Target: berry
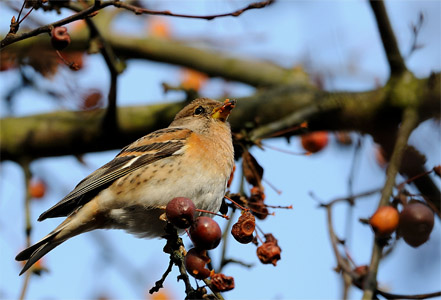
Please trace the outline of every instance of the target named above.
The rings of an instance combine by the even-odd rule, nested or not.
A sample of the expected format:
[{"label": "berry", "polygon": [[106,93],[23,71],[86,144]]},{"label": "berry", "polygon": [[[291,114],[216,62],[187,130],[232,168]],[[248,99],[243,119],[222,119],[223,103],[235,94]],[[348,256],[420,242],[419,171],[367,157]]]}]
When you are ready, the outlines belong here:
[{"label": "berry", "polygon": [[46,189],[46,187],[45,183],[41,180],[37,179],[38,180],[32,180],[29,184],[29,192],[31,197],[34,198],[40,198],[44,197]]},{"label": "berry", "polygon": [[376,236],[382,238],[387,237],[395,231],[398,226],[399,220],[399,213],[394,207],[390,206],[381,206],[377,210],[370,219],[370,224]]},{"label": "berry", "polygon": [[54,27],[51,32],[51,42],[53,47],[57,50],[62,50],[68,46],[70,44],[71,40],[66,27]]},{"label": "berry", "polygon": [[166,207],[166,214],[168,221],[177,227],[183,229],[187,228],[193,223],[196,210],[194,203],[188,198],[182,197],[176,197],[169,202]]},{"label": "berry", "polygon": [[324,131],[315,131],[317,132],[306,133],[308,134],[303,134],[301,137],[301,141],[303,148],[307,151],[311,153],[315,153],[320,151],[324,148],[325,148],[328,143],[328,133]]},{"label": "berry", "polygon": [[185,257],[185,266],[188,272],[194,277],[198,279],[204,279],[210,276],[211,272],[208,268],[205,267],[210,260],[208,256],[206,255],[206,251],[195,248],[191,248],[187,253]]},{"label": "berry", "polygon": [[217,274],[213,274],[211,277],[211,281],[212,289],[213,287],[216,291],[223,292],[228,291],[234,289],[235,285],[234,284],[234,278],[230,276],[227,276],[221,273]]},{"label": "berry", "polygon": [[270,264],[270,263],[276,266],[277,262],[277,261],[281,259],[281,249],[278,245],[277,241],[272,234],[267,234],[265,235],[266,241],[262,245],[257,248],[257,255],[260,261],[264,264]]},{"label": "berry", "polygon": [[248,211],[245,211],[239,218],[237,223],[234,224],[232,228],[231,233],[236,240],[241,243],[246,244],[252,241],[254,237],[253,238],[253,234],[255,227],[255,219],[253,215]]},{"label": "berry", "polygon": [[400,214],[399,220],[399,224],[400,232],[404,239],[407,244],[413,247],[418,247],[427,241],[433,228],[434,224],[434,214],[432,210],[425,204],[418,201],[408,203]]},{"label": "berry", "polygon": [[219,244],[222,236],[221,230],[217,222],[208,217],[204,216],[199,216],[194,222],[190,228],[190,237],[196,247],[208,250],[216,248]]}]

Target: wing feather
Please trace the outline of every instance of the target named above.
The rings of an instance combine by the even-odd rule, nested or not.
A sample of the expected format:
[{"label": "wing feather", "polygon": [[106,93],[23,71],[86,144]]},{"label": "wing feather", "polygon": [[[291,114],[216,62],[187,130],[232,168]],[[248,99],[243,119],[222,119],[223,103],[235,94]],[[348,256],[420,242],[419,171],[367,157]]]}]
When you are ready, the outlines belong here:
[{"label": "wing feather", "polygon": [[60,201],[52,207],[40,215],[38,220],[41,221],[47,218],[66,216],[95,197],[99,192],[111,184],[117,179],[122,177],[136,170],[154,162],[173,155],[179,155],[179,150],[183,148],[185,144],[185,140],[191,135],[192,131],[187,129],[177,128],[166,128],[154,132],[139,139],[123,149],[114,159],[95,171],[78,183],[74,189]]}]

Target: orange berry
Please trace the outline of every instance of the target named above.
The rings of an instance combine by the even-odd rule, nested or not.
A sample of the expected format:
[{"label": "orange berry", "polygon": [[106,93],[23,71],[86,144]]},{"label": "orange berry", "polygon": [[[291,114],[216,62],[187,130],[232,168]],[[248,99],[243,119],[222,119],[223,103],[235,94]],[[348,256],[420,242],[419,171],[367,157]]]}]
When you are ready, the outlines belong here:
[{"label": "orange berry", "polygon": [[398,226],[399,222],[399,215],[398,210],[391,206],[383,206],[377,209],[377,210],[370,219],[370,224],[377,237],[387,237],[395,231]]},{"label": "orange berry", "polygon": [[46,187],[45,183],[41,180],[32,180],[29,185],[29,192],[32,198],[41,198],[45,195]]},{"label": "orange berry", "polygon": [[317,132],[306,133],[308,134],[303,134],[301,137],[301,142],[304,149],[309,152],[314,153],[321,151],[321,150],[327,146],[328,142],[328,133],[325,131],[315,131]]}]

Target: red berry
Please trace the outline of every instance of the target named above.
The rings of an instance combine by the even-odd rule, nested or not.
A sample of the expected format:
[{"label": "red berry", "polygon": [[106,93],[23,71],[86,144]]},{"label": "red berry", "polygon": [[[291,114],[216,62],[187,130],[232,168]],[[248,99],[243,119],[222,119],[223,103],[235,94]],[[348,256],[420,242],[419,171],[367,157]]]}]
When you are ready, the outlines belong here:
[{"label": "red berry", "polygon": [[377,237],[387,237],[395,231],[398,226],[399,220],[399,213],[394,207],[390,206],[381,206],[377,210],[370,219],[370,224]]},{"label": "red berry", "polygon": [[71,40],[66,27],[54,27],[51,32],[51,42],[53,47],[57,50],[61,50],[65,48],[70,44]]},{"label": "red berry", "polygon": [[177,227],[183,229],[187,228],[193,223],[196,210],[194,203],[188,198],[182,197],[176,197],[169,202],[166,207],[166,214],[168,221]]},{"label": "red berry", "polygon": [[44,197],[46,189],[46,187],[45,183],[41,180],[37,179],[39,180],[31,180],[31,182],[29,184],[29,192],[32,198],[40,198]]},{"label": "red berry", "polygon": [[196,247],[203,249],[207,249],[208,250],[216,248],[219,244],[222,236],[221,230],[217,222],[208,217],[204,216],[199,216],[194,222],[190,228],[190,237]]},{"label": "red berry", "polygon": [[301,142],[304,149],[309,152],[314,153],[318,152],[324,148],[325,148],[328,143],[328,133],[324,131],[315,131],[317,132],[306,133],[308,134],[303,134],[301,137]]},{"label": "red berry", "polygon": [[185,266],[190,275],[198,279],[204,279],[210,276],[211,272],[208,268],[205,267],[210,260],[206,254],[206,251],[195,248],[191,248],[187,253],[185,257]]},{"label": "red berry", "polygon": [[413,247],[418,247],[427,241],[433,228],[434,224],[434,214],[432,210],[425,204],[421,202],[411,202],[406,205],[400,214],[400,218],[399,222],[400,232],[404,239],[407,244]]}]

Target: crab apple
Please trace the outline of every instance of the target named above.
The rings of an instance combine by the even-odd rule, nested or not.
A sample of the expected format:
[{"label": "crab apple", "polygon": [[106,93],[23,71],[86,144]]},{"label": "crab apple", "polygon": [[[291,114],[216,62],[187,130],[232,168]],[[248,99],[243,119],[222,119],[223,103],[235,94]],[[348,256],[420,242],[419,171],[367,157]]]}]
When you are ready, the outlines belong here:
[{"label": "crab apple", "polygon": [[302,135],[301,138],[301,143],[304,149],[309,152],[314,153],[321,151],[321,150],[327,146],[328,142],[328,133],[325,131],[318,131],[314,132],[308,133]]},{"label": "crab apple", "polygon": [[263,264],[270,264],[270,263],[276,266],[277,262],[277,261],[281,259],[281,249],[278,245],[277,239],[271,234],[265,234],[265,243],[258,247],[256,252],[259,259]]},{"label": "crab apple", "polygon": [[194,222],[190,228],[190,237],[196,247],[208,250],[216,248],[219,244],[222,236],[222,233],[220,228],[216,221],[215,221],[209,217],[203,216],[199,216]]},{"label": "crab apple", "polygon": [[46,190],[46,185],[43,180],[37,179],[35,180],[31,180],[28,187],[29,189],[30,197],[38,199],[44,197]]},{"label": "crab apple", "polygon": [[399,230],[404,239],[407,244],[413,247],[418,247],[423,244],[428,240],[434,225],[434,214],[432,210],[425,204],[416,200],[415,202],[411,202],[405,206],[400,214],[399,221]]},{"label": "crab apple", "polygon": [[53,47],[57,50],[62,50],[68,46],[70,44],[71,40],[66,27],[54,27],[51,32],[51,42]]},{"label": "crab apple", "polygon": [[228,291],[234,289],[235,285],[234,282],[234,278],[230,276],[227,276],[221,273],[216,273],[211,276],[211,285],[216,291],[223,292]]},{"label": "crab apple", "polygon": [[391,206],[380,206],[377,210],[372,216],[369,222],[376,236],[382,238],[387,237],[395,231],[398,226],[399,222],[399,215],[398,210]]},{"label": "crab apple", "polygon": [[202,250],[197,248],[192,248],[186,254],[184,263],[186,268],[190,275],[198,279],[203,279],[207,278],[211,275],[211,271],[207,268],[206,269],[206,264],[211,261],[206,254],[206,250]]},{"label": "crab apple", "polygon": [[169,202],[166,207],[166,214],[167,220],[177,227],[183,229],[187,228],[193,223],[196,210],[196,208],[192,200],[188,198],[182,197],[176,197]]},{"label": "crab apple", "polygon": [[255,227],[255,218],[249,211],[245,211],[239,218],[237,222],[237,223],[234,224],[232,228],[231,233],[236,240],[241,243],[245,244],[249,243],[254,239],[253,234]]}]

